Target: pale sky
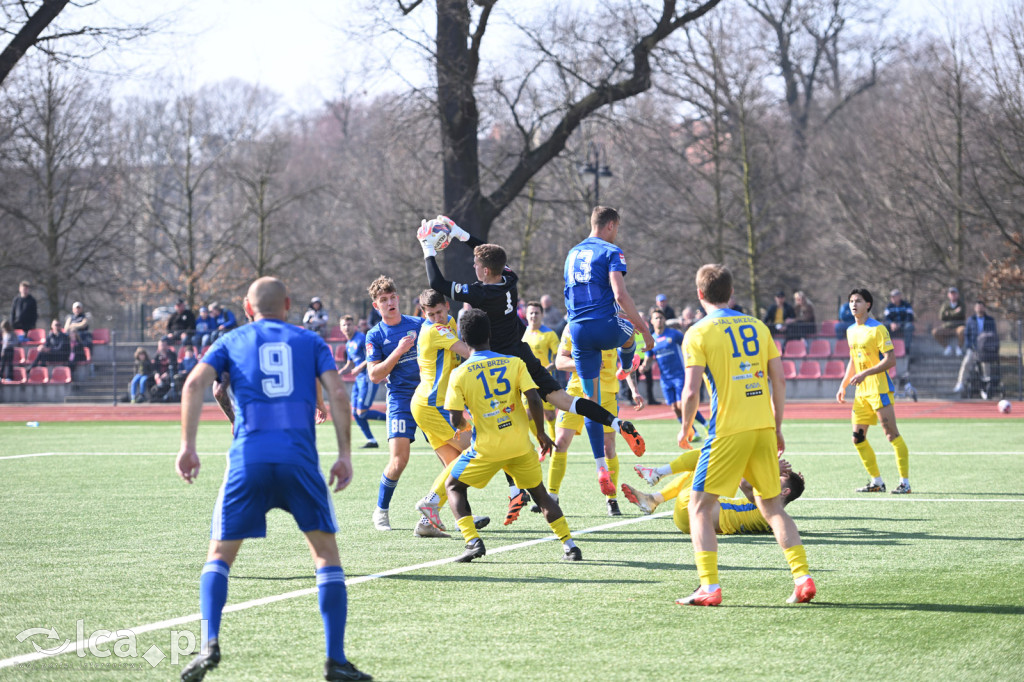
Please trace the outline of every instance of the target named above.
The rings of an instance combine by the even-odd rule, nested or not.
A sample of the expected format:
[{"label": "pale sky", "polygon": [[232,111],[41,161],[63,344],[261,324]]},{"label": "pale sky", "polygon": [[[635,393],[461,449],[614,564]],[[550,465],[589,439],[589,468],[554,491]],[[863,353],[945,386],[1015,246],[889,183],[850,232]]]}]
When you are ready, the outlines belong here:
[{"label": "pale sky", "polygon": [[[155,77],[198,86],[234,77],[269,87],[281,94],[292,108],[303,109],[317,106],[323,100],[339,92],[346,69],[355,73],[372,48],[347,41],[341,28],[352,18],[360,0],[298,0],[289,4],[276,0],[165,0],[159,2],[132,0],[101,0],[93,9],[69,11],[99,13],[98,21],[150,21],[161,16],[170,22],[169,30],[144,40],[128,43],[123,50],[109,54],[119,67],[132,68],[135,77],[120,80],[120,87],[127,92],[145,92]],[[936,22],[941,8],[951,3],[972,9],[997,6],[1001,0],[895,0],[898,15],[910,22]],[[507,0],[498,7],[521,9],[540,0]],[[374,83],[359,82],[358,88],[374,90]],[[581,0],[559,0],[568,4]]]}]

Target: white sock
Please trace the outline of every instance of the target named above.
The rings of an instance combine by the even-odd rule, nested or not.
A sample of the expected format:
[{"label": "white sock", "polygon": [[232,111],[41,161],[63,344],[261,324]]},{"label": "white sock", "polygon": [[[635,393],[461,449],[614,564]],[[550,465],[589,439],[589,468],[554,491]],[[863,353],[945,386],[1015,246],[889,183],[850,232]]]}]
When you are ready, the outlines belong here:
[{"label": "white sock", "polygon": [[519,494],[520,490],[518,487],[513,484],[509,486],[510,493],[510,497],[513,498],[517,495]]},{"label": "white sock", "polygon": [[572,399],[572,401],[569,407],[569,412],[575,414],[579,414],[577,411],[577,402],[581,399],[577,397]]},{"label": "white sock", "polygon": [[883,480],[880,476],[878,477],[873,478],[873,484],[879,486],[880,486],[884,484]]},{"label": "white sock", "polygon": [[708,585],[703,588],[706,592],[712,592],[718,589],[720,589],[720,584],[717,583],[715,584]]},{"label": "white sock", "polygon": [[563,545],[567,550],[576,547],[576,546],[574,542],[571,538],[566,540],[563,544]]},{"label": "white sock", "polygon": [[910,486],[908,478],[900,478],[900,483],[908,487]]},{"label": "white sock", "polygon": [[435,504],[439,502],[439,495],[435,492],[431,491],[428,495],[423,498],[423,501],[429,504]]},{"label": "white sock", "polygon": [[607,469],[607,466],[605,457],[601,457],[599,458],[595,458],[595,463],[598,470],[603,469],[601,468]]},{"label": "white sock", "polygon": [[656,473],[661,476],[666,476],[672,474],[671,465],[663,465],[654,469]]},{"label": "white sock", "polygon": [[811,578],[812,577],[808,574],[796,578],[794,583],[798,586],[802,584]]},{"label": "white sock", "polygon": [[613,430],[617,432],[621,432],[621,420],[617,418],[613,418],[612,424],[610,425]]}]

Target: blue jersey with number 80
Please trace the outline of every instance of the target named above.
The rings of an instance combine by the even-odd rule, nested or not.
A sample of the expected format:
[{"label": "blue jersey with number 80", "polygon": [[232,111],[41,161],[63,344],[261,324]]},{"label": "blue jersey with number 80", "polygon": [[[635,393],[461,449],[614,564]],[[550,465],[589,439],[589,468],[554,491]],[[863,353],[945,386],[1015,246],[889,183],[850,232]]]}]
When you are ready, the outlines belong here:
[{"label": "blue jersey with number 80", "polygon": [[337,369],[329,346],[317,334],[282,321],[263,319],[235,330],[217,340],[201,360],[220,374],[225,371],[230,373],[230,395],[235,414],[234,437],[229,453],[231,466],[259,462],[319,465],[315,444],[316,384],[321,373]]},{"label": "blue jersey with number 80", "polygon": [[705,367],[704,378],[711,400],[708,442],[715,437],[756,429],[774,428],[775,424],[767,375],[768,361],[781,355],[768,329],[759,319],[727,309],[721,309],[711,313],[692,326],[685,334],[683,345],[684,363],[686,367]]},{"label": "blue jersey with number 80", "polygon": [[614,244],[595,237],[590,237],[571,249],[566,259],[564,269],[564,289],[565,303],[570,323],[591,320],[602,320],[614,317],[617,313],[615,299],[610,283],[610,273],[614,271],[627,272],[625,257],[620,248]]}]

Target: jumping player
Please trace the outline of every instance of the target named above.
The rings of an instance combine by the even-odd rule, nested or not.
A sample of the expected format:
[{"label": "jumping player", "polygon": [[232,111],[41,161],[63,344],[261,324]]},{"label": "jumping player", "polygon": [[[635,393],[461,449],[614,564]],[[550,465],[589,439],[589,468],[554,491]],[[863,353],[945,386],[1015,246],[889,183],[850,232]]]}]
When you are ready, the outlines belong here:
[{"label": "jumping player", "polygon": [[378,448],[379,445],[369,427],[368,420],[383,421],[387,420],[385,414],[371,408],[379,387],[369,380],[366,358],[366,334],[358,329],[352,315],[344,315],[339,326],[347,338],[346,347],[346,363],[339,370],[339,375],[350,371],[356,377],[352,390],[351,400],[353,417],[366,439],[363,449]]},{"label": "jumping player", "polygon": [[374,527],[382,532],[391,530],[389,515],[390,502],[398,481],[408,463],[411,443],[415,440],[416,423],[411,412],[410,402],[419,382],[419,370],[416,351],[416,343],[423,322],[422,318],[404,315],[399,312],[399,298],[393,280],[381,274],[368,288],[374,309],[378,311],[383,319],[367,333],[366,343],[368,374],[371,381],[376,384],[386,381],[388,386],[387,409],[387,422],[390,459],[381,477],[377,503],[372,516]]},{"label": "jumping player", "polygon": [[324,675],[327,680],[372,680],[346,660],[343,649],[347,602],[346,588],[335,536],[337,525],[329,486],[337,492],[345,488],[352,479],[349,422],[347,418],[333,419],[339,454],[330,471],[330,482],[324,480],[315,444],[314,416],[317,381],[322,385],[334,415],[346,416],[350,407],[329,347],[317,334],[286,323],[290,302],[283,282],[266,276],[255,281],[249,288],[243,307],[255,321],[218,339],[185,381],[182,403],[182,444],[176,460],[176,473],[190,484],[198,477],[200,463],[195,446],[205,390],[219,377],[229,373],[231,399],[235,408],[234,434],[223,486],[216,502],[207,559],[200,577],[200,611],[208,626],[200,654],[182,670],[181,680],[198,681],[220,663],[219,627],[227,593],[229,572],[244,539],[266,536],[266,512],[275,507],[290,512],[305,535],[316,567],[316,581],[327,646],[327,658]]},{"label": "jumping player", "polygon": [[871,293],[865,289],[854,289],[849,295],[849,304],[856,321],[847,330],[847,339],[850,349],[850,360],[836,396],[838,403],[844,403],[846,390],[850,384],[857,386],[852,410],[853,442],[864,466],[871,478],[866,485],[855,492],[885,492],[886,488],[877,463],[876,455],[866,436],[868,427],[881,421],[883,430],[895,453],[900,482],[891,494],[911,494],[909,478],[909,450],[897,428],[893,400],[894,387],[887,370],[895,366],[894,347],[885,325],[868,316],[874,301]]}]

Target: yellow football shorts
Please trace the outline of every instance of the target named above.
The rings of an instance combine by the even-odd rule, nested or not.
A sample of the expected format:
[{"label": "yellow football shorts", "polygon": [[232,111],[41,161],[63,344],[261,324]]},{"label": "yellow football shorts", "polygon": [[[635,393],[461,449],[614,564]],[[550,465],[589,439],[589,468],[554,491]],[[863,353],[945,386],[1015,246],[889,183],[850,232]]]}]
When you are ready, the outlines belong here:
[{"label": "yellow football shorts", "polygon": [[878,424],[877,411],[885,407],[893,404],[893,395],[890,391],[882,394],[855,397],[852,410],[852,425],[873,425]]},{"label": "yellow football shorts", "polygon": [[461,454],[451,472],[451,477],[475,488],[484,488],[495,474],[503,469],[512,476],[517,486],[523,489],[533,489],[542,483],[542,469],[536,453],[531,449],[523,454],[506,459],[492,459],[483,457],[472,448]]},{"label": "yellow football shorts", "polygon": [[741,479],[745,478],[753,486],[755,494],[767,500],[781,493],[778,459],[778,446],[774,427],[715,437],[705,444],[693,476],[692,490],[706,492],[718,496],[731,497],[735,495]]},{"label": "yellow football shorts", "polygon": [[456,432],[450,422],[449,412],[443,409],[412,401],[410,408],[414,419],[417,425],[425,434],[432,449],[436,450],[452,439]]}]

